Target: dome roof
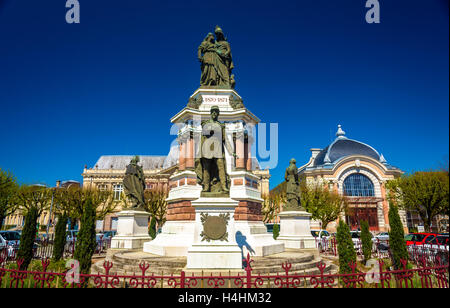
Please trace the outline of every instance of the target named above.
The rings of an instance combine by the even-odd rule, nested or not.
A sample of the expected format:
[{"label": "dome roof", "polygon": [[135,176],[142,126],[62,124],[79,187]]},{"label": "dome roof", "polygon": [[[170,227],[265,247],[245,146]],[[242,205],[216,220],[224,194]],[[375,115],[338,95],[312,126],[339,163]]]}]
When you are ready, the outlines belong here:
[{"label": "dome roof", "polygon": [[318,153],[314,161],[313,165],[314,167],[323,165],[328,164],[333,164],[339,160],[345,157],[353,155],[358,155],[367,156],[372,158],[382,163],[386,162],[383,156],[378,153],[375,149],[368,145],[358,141],[349,139],[345,136],[345,132],[341,129],[341,125],[338,125],[338,130],[336,134],[337,137],[334,142]]}]

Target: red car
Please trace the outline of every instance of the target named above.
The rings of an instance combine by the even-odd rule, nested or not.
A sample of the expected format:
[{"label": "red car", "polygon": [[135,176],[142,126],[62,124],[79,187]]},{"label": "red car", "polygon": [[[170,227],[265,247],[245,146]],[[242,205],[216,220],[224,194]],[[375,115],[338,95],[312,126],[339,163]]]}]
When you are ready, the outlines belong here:
[{"label": "red car", "polygon": [[422,245],[429,242],[426,241],[429,240],[433,239],[438,235],[435,233],[411,233],[405,236],[406,243],[407,247],[409,245]]}]

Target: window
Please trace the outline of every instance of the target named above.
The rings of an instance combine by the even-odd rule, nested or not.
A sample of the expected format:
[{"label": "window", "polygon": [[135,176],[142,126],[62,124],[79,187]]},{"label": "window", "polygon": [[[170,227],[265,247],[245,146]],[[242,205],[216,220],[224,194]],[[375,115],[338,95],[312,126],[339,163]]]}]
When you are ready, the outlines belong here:
[{"label": "window", "polygon": [[344,195],[349,196],[367,197],[371,197],[375,195],[374,192],[374,186],[370,179],[366,176],[361,174],[352,174],[344,180]]},{"label": "window", "polygon": [[113,185],[113,188],[114,200],[119,201],[121,200],[121,195],[123,191],[123,185],[121,184],[117,184]]}]

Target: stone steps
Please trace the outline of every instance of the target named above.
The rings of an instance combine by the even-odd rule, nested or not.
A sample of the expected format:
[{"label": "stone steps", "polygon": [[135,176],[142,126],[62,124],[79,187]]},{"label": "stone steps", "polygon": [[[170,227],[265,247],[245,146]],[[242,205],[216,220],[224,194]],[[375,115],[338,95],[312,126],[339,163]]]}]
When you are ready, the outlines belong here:
[{"label": "stone steps", "polygon": [[[167,276],[172,275],[178,277],[185,268],[186,264],[186,257],[162,257],[148,254],[137,251],[123,251],[114,254],[110,254],[108,258],[114,264],[109,273],[125,276],[134,275],[141,275],[142,272],[138,265],[144,260],[149,266],[145,274],[146,276],[161,275]],[[252,257],[252,276],[263,275],[285,275],[285,270],[281,267],[286,261],[292,265],[289,271],[289,275],[319,275],[320,271],[317,267],[317,263],[323,260],[312,253],[307,253],[296,251],[287,252],[265,257]],[[97,273],[104,274],[103,261],[99,261],[92,265],[92,272]],[[323,261],[327,264],[324,270],[324,274],[336,273],[336,266],[332,265],[329,261]],[[208,287],[208,283],[209,279],[197,280],[196,287]],[[162,282],[157,281],[155,287],[173,287],[168,284],[168,279]],[[259,287],[277,287],[273,278],[269,283],[265,280],[264,285]],[[304,281],[299,282],[301,286],[310,287],[310,277]],[[223,281],[226,288],[231,282],[231,287],[235,286],[233,278],[232,281]],[[192,275],[197,276],[201,275],[202,271],[195,271],[195,274],[185,273],[188,277]],[[129,281],[124,282],[121,278],[120,285],[124,288]],[[205,271],[202,276],[209,276],[212,271]],[[223,276],[228,276],[229,272],[225,270],[221,272]],[[246,275],[243,269],[239,275],[243,277]],[[218,275],[218,271],[213,271],[215,277]],[[231,273],[232,277],[238,274]]]}]

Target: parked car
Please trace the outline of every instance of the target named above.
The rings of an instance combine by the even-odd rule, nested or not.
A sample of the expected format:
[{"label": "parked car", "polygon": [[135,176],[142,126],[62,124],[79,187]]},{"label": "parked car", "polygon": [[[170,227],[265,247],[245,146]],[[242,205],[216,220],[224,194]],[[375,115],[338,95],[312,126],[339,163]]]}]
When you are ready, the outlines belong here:
[{"label": "parked car", "polygon": [[116,235],[117,231],[106,231],[99,233],[99,234],[103,235],[103,240],[107,240],[111,239]]},{"label": "parked car", "polygon": [[383,242],[387,242],[389,239],[389,233],[387,232],[382,232],[380,233],[375,236],[374,237],[376,241]]},{"label": "parked car", "polygon": [[265,225],[268,233],[273,233],[273,229],[274,225],[273,223],[266,223]]},{"label": "parked car", "polygon": [[0,235],[0,250],[5,249],[7,246],[6,240]]},{"label": "parked car", "polygon": [[423,258],[428,262],[434,263],[437,261],[435,257],[439,257],[441,262],[445,265],[448,264],[449,254],[449,237],[441,235],[433,235],[427,237],[422,245],[407,245],[411,257],[419,260]]},{"label": "parked car", "polygon": [[66,241],[68,242],[72,242],[76,241],[76,240],[79,230],[68,230],[66,234],[67,234],[67,236]]},{"label": "parked car", "polygon": [[15,231],[0,231],[0,252],[2,255],[2,257],[13,257],[18,249],[20,242],[20,233],[19,233]]},{"label": "parked car", "polygon": [[8,245],[18,247],[20,243],[20,238],[21,236],[19,232],[15,231],[0,231],[0,236],[6,241]]},{"label": "parked car", "polygon": [[[361,231],[352,231],[350,232],[354,246],[355,251],[358,253],[362,253],[362,252]],[[372,242],[373,244],[373,248],[371,249],[375,250],[377,241],[375,237],[374,237],[372,233],[370,233]]]},{"label": "parked car", "polygon": [[311,230],[311,234],[316,240],[316,245],[320,253],[326,250],[330,247],[329,242],[331,236],[328,231],[324,230]]},{"label": "parked car", "polygon": [[405,236],[406,244],[407,246],[412,245],[423,245],[430,237],[434,237],[438,234],[432,233],[410,233]]}]

